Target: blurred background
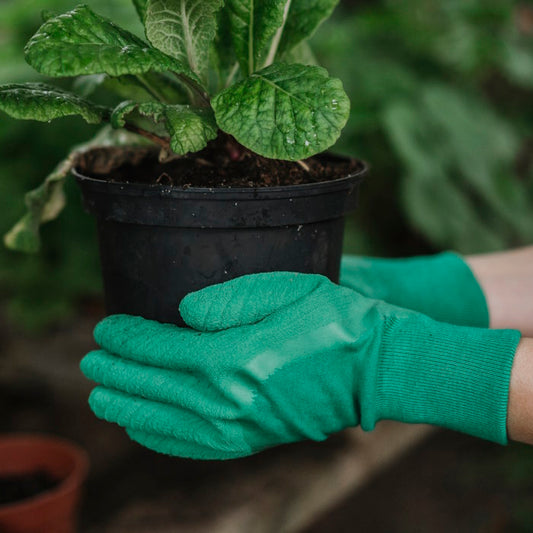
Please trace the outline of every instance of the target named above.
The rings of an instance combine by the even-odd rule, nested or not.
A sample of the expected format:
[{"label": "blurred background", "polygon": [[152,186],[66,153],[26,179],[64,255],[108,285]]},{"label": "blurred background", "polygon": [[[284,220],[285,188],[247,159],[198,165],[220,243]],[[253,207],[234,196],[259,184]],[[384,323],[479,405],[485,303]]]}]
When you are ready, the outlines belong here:
[{"label": "blurred background", "polygon": [[[359,211],[347,222],[346,251],[368,255],[403,256],[453,249],[466,254],[503,249],[533,242],[533,4],[525,1],[499,0],[342,0],[333,18],[322,26],[311,41],[318,61],[343,81],[352,103],[351,117],[335,150],[369,161],[372,173],[362,189]],[[79,194],[72,181],[67,185],[68,206],[59,219],[44,226],[42,252],[25,256],[0,247],[0,351],[0,430],[41,430],[72,436],[108,459],[97,466],[89,492],[96,503],[100,488],[109,481],[110,464],[117,469],[112,475],[129,479],[116,459],[135,452],[148,473],[153,466],[147,454],[126,447],[130,444],[85,413],[81,417],[72,396],[83,401],[76,367],[85,347],[91,348],[91,327],[103,314],[94,220],[82,212]],[[312,531],[351,531],[365,514],[364,531],[533,531],[533,451],[518,445],[502,448],[441,431],[354,494],[349,495],[316,524]],[[0,116],[0,234],[4,234],[24,212],[23,193],[37,185],[73,145],[97,131],[74,118],[46,124],[13,120]],[[40,24],[41,9],[60,12],[76,5],[73,0],[0,0],[0,83],[35,80],[38,76],[23,62],[23,46]],[[141,32],[129,0],[85,0],[93,9],[135,32]],[[95,528],[130,498],[125,487],[115,504],[86,504],[85,523]],[[36,414],[31,406],[44,401],[49,408],[44,415]],[[310,455],[321,454],[311,446]],[[226,466],[223,475],[233,475]]]}]

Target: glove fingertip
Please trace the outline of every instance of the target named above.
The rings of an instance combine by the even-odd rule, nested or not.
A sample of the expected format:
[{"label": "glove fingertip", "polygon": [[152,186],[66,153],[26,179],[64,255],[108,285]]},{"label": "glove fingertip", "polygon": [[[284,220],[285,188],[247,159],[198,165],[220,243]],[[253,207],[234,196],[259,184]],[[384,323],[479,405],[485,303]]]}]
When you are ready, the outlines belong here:
[{"label": "glove fingertip", "polygon": [[105,350],[93,350],[84,356],[80,363],[80,369],[86,378],[97,382],[101,381],[103,372],[102,371],[109,360],[114,357]]},{"label": "glove fingertip", "polygon": [[127,425],[136,409],[136,405],[130,405],[122,401],[123,394],[108,388],[102,385],[98,385],[90,393],[88,401],[90,407],[96,417],[123,426]]},{"label": "glove fingertip", "polygon": [[179,307],[182,318],[190,327],[202,331],[218,331],[238,326],[254,324],[265,318],[279,309],[294,302],[304,295],[308,294],[327,279],[319,275],[305,274],[289,272],[273,272],[246,275],[229,281],[222,284],[214,285],[187,295],[181,302]]},{"label": "glove fingertip", "polygon": [[180,313],[185,323],[190,327],[199,331],[210,332],[223,330],[238,324],[239,320],[232,311],[235,306],[237,295],[228,284],[232,282],[227,282],[222,284],[211,286],[201,290],[188,294],[181,302],[179,308]]},{"label": "glove fingertip", "polygon": [[88,403],[91,409],[95,415],[99,418],[105,419],[105,410],[103,406],[104,404],[102,401],[102,396],[105,390],[103,386],[96,386],[91,392],[88,399]]},{"label": "glove fingertip", "polygon": [[94,362],[95,356],[100,350],[95,350],[88,353],[84,356],[80,362],[80,369],[83,374],[89,379],[91,379],[92,371],[94,367]]},{"label": "glove fingertip", "polygon": [[110,315],[99,322],[96,326],[93,333],[94,338],[97,344],[102,347],[107,348],[110,343],[114,343],[122,337],[129,337],[132,330],[138,332],[143,325],[148,321],[140,316],[135,316],[123,314],[117,314],[115,315]]}]

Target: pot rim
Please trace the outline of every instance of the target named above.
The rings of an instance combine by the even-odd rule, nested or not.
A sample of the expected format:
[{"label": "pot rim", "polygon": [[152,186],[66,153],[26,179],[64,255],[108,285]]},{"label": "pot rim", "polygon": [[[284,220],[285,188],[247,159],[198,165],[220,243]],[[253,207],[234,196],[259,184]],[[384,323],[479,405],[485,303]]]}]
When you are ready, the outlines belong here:
[{"label": "pot rim", "polygon": [[131,182],[114,182],[86,176],[74,168],[70,171],[79,183],[89,183],[96,188],[101,188],[101,192],[119,192],[124,195],[155,196],[174,198],[185,197],[189,198],[197,196],[202,197],[208,196],[212,198],[229,199],[233,197],[237,199],[279,198],[305,196],[311,196],[322,193],[326,190],[334,191],[343,189],[361,183],[366,177],[370,166],[363,160],[332,154],[322,154],[317,157],[341,161],[353,159],[357,162],[358,167],[348,174],[342,177],[320,182],[268,187],[195,187],[185,188],[172,185],[152,184],[147,184]]},{"label": "pot rim", "polygon": [[0,434],[0,449],[4,446],[13,446],[18,447],[22,444],[29,444],[37,446],[44,444],[52,445],[58,449],[67,453],[73,459],[73,469],[57,486],[49,490],[19,501],[0,505],[0,518],[9,516],[23,512],[35,512],[37,506],[46,506],[53,501],[74,491],[83,484],[89,470],[89,457],[87,452],[79,445],[67,439],[46,434],[32,433]]}]

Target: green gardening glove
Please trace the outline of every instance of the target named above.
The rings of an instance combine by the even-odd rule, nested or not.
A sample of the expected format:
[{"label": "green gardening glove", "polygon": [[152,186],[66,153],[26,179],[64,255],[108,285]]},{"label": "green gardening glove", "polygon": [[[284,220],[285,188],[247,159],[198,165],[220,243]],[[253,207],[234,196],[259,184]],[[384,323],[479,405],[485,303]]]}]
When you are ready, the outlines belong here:
[{"label": "green gardening glove", "polygon": [[160,453],[200,459],[226,459],[249,455],[271,446],[306,439],[321,440],[344,428],[359,425],[370,431],[380,419],[432,423],[505,444],[507,400],[511,366],[520,335],[517,331],[461,327],[437,322],[424,315],[361,296],[354,291],[334,284],[322,276],[279,272],[246,276],[187,295],[180,305],[181,315],[192,330],[125,315],[108,316],[95,329],[95,339],[103,349],[86,355],[80,366],[87,377],[99,383],[88,400],[96,416],[123,426],[132,439]]},{"label": "green gardening glove", "polygon": [[489,315],[486,300],[481,288],[466,262],[457,254],[450,252],[433,255],[404,259],[384,259],[353,256],[344,256],[342,260],[340,283],[359,292],[368,297],[380,299],[401,307],[421,312],[437,320],[457,325],[489,327]]}]

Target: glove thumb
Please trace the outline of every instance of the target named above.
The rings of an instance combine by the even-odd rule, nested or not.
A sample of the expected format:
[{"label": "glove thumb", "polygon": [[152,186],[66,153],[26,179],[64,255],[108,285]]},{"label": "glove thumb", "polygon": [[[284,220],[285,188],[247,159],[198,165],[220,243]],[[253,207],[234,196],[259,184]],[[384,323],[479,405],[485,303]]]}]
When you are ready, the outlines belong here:
[{"label": "glove thumb", "polygon": [[179,308],[182,317],[186,324],[197,330],[206,332],[223,330],[229,328],[257,323],[279,309],[290,305],[310,293],[329,280],[322,275],[291,273],[293,272],[273,272],[248,275],[241,277],[188,294],[181,302]]}]

